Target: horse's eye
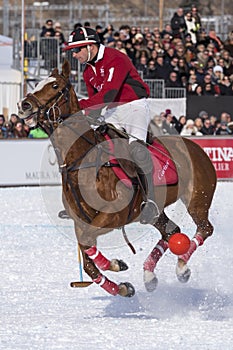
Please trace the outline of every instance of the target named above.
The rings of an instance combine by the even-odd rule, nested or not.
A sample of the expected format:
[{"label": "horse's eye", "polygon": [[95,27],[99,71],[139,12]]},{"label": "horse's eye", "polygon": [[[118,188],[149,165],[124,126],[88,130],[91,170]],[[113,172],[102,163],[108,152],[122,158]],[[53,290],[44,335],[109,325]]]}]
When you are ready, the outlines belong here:
[{"label": "horse's eye", "polygon": [[54,88],[52,89],[58,89],[58,84],[56,83],[54,83],[52,87]]}]

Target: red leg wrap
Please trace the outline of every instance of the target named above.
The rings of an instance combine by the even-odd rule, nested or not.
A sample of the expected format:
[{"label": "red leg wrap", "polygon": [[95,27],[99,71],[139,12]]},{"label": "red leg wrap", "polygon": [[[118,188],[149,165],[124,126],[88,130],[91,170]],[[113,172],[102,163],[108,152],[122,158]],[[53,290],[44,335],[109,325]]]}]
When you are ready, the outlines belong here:
[{"label": "red leg wrap", "polygon": [[190,247],[187,253],[183,254],[184,255],[179,256],[179,259],[181,259],[186,263],[187,263],[191,256],[197,248],[197,247],[202,245],[203,243],[203,239],[201,235],[200,234],[196,234],[193,239],[192,239],[190,243]]},{"label": "red leg wrap", "polygon": [[100,274],[96,279],[93,279],[94,282],[98,284],[106,291],[110,294],[115,296],[116,295],[119,293],[119,286],[115,283],[111,281],[106,277],[104,275]]},{"label": "red leg wrap", "polygon": [[96,265],[96,266],[102,270],[109,270],[110,266],[110,261],[105,257],[102,254],[96,247],[97,246],[94,246],[86,250],[85,251],[85,252],[93,261]]},{"label": "red leg wrap", "polygon": [[157,244],[145,261],[143,266],[145,270],[153,272],[157,263],[162,256],[166,251],[168,247],[168,243],[165,241],[161,239]]}]

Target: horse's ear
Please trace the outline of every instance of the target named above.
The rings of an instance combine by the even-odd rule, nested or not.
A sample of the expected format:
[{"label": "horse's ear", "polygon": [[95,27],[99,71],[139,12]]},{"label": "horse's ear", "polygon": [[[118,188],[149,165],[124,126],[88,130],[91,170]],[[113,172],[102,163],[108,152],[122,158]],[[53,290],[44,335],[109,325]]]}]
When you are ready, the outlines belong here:
[{"label": "horse's ear", "polygon": [[51,73],[50,76],[53,76],[58,74],[58,69],[56,68],[54,68]]},{"label": "horse's ear", "polygon": [[65,78],[69,78],[71,69],[70,64],[68,60],[65,60],[62,66],[62,74]]}]

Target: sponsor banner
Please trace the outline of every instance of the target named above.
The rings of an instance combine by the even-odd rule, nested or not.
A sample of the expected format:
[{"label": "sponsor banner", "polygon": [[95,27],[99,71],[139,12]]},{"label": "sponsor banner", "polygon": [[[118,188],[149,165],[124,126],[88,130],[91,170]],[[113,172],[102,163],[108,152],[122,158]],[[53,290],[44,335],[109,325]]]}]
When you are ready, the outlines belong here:
[{"label": "sponsor banner", "polygon": [[192,140],[201,146],[207,154],[211,160],[214,166],[217,173],[217,179],[228,180],[233,179],[233,137],[220,137],[216,136],[216,137],[207,136],[207,137],[192,138]]},{"label": "sponsor banner", "polygon": [[41,139],[29,140],[31,139],[15,140],[9,139],[9,140],[0,140],[0,152],[2,156],[2,164],[0,174],[0,186],[9,186],[32,185],[56,185],[61,184],[61,176],[59,172],[56,156],[53,147],[48,139]]},{"label": "sponsor banner", "polygon": [[[0,140],[0,152],[2,156],[2,162],[0,174],[0,186],[49,185],[61,185],[61,176],[59,172],[56,156],[53,147],[48,139],[30,140],[32,139],[14,140],[11,139],[7,140]],[[216,170],[218,179],[225,180],[233,180],[233,137],[200,137],[196,138],[192,137],[192,140],[200,145],[205,151],[210,158]]]}]

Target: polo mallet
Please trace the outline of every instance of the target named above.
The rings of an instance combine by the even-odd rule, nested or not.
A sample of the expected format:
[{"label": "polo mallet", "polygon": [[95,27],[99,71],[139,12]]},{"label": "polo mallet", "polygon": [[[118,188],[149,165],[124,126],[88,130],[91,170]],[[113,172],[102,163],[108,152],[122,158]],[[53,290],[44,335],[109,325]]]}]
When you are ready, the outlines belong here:
[{"label": "polo mallet", "polygon": [[83,281],[83,274],[82,267],[81,254],[81,250],[78,242],[78,255],[77,257],[79,269],[79,273],[80,281],[75,281],[70,283],[70,286],[73,288],[87,287],[93,283],[93,281]]}]

